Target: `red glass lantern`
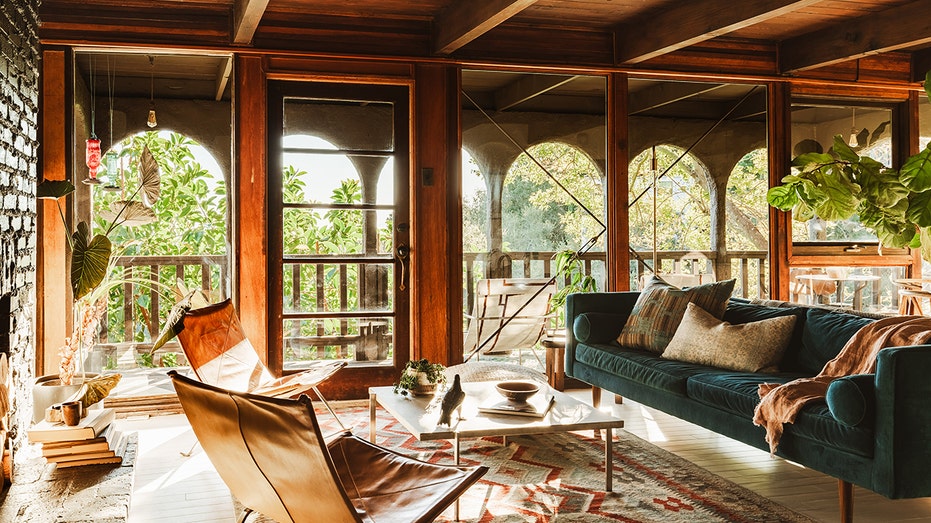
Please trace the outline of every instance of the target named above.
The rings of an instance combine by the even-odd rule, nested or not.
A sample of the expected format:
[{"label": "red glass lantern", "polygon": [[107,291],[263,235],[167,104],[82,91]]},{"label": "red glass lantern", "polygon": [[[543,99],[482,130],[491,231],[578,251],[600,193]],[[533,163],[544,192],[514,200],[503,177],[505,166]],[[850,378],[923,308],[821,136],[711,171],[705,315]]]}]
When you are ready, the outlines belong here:
[{"label": "red glass lantern", "polygon": [[83,182],[87,184],[97,184],[102,183],[97,178],[97,173],[101,164],[101,152],[100,141],[93,133],[90,138],[86,140],[86,164],[89,170],[89,176]]}]

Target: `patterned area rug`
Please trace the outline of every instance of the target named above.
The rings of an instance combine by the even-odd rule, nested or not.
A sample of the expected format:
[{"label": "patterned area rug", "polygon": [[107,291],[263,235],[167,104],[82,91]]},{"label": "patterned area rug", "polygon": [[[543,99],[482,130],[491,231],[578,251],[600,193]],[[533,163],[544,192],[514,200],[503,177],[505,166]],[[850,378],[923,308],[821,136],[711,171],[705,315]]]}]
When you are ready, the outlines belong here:
[{"label": "patterned area rug", "polygon": [[[491,470],[461,498],[460,517],[461,521],[499,523],[524,522],[596,522],[611,521],[634,522],[808,522],[812,520],[705,470],[625,431],[615,431],[614,456],[614,493],[604,493],[604,448],[602,439],[595,439],[592,431],[511,437],[505,447],[500,437],[463,440],[461,452],[461,464],[483,464]],[[377,417],[377,443],[430,462],[453,464],[453,446],[447,441],[419,442],[385,411],[379,409]],[[338,408],[340,419],[358,435],[368,438],[368,407]],[[338,427],[332,417],[322,411],[318,416],[325,434]],[[439,521],[452,521],[450,508]]]}]

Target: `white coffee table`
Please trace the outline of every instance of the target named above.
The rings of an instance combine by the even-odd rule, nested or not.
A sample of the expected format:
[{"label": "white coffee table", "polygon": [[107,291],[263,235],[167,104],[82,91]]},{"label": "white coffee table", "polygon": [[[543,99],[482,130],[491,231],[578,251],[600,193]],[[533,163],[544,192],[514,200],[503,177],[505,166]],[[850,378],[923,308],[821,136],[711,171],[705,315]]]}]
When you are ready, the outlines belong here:
[{"label": "white coffee table", "polygon": [[495,388],[495,382],[472,382],[462,384],[467,396],[462,409],[462,420],[457,420],[454,412],[452,426],[436,426],[440,415],[439,398],[443,395],[414,397],[395,394],[391,386],[369,388],[370,404],[370,441],[375,442],[376,430],[376,406],[380,405],[396,419],[420,441],[453,439],[455,462],[459,465],[460,438],[492,436],[503,436],[507,444],[506,436],[562,432],[580,430],[605,430],[605,491],[611,492],[613,488],[612,431],[625,425],[623,420],[602,412],[587,404],[554,389],[544,390],[546,386],[541,384],[540,394],[549,393],[554,395],[555,401],[547,415],[541,419],[514,415],[480,414],[477,407],[490,396],[500,397]]}]

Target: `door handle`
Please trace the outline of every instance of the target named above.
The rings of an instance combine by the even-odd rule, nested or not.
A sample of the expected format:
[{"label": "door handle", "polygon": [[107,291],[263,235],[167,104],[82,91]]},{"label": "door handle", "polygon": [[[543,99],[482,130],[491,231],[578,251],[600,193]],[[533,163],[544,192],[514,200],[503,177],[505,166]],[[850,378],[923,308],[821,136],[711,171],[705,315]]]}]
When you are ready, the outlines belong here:
[{"label": "door handle", "polygon": [[396,254],[400,264],[401,271],[399,280],[398,289],[402,291],[406,290],[405,282],[406,278],[407,266],[410,253],[410,247],[402,244],[397,247]]}]

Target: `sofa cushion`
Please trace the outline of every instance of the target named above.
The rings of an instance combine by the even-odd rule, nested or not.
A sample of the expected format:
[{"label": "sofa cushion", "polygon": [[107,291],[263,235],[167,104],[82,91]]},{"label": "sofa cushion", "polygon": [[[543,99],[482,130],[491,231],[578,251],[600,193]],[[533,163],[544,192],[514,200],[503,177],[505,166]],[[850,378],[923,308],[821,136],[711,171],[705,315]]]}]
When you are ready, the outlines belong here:
[{"label": "sofa cushion", "polygon": [[792,336],[788,344],[787,352],[793,348],[802,346],[802,334],[806,317],[807,308],[798,306],[786,307],[765,306],[746,303],[733,298],[729,303],[722,319],[734,325],[772,318],[790,316],[794,316],[796,319]]},{"label": "sofa cushion", "polygon": [[722,318],[735,283],[734,279],[683,289],[679,289],[654,276],[642,291],[617,340],[620,346],[643,349],[659,354],[666,348],[680,322],[688,303],[692,302],[705,310],[716,318]]},{"label": "sofa cushion", "polygon": [[875,421],[876,394],[875,387],[875,374],[861,374],[839,378],[831,382],[826,394],[826,402],[830,412],[839,422],[851,428],[862,425],[873,426]]},{"label": "sofa cushion", "polygon": [[788,350],[783,360],[785,369],[804,373],[810,375],[816,375],[822,370],[825,364],[836,356],[850,339],[859,329],[875,320],[841,312],[815,308],[809,308],[806,314],[806,319],[802,333],[802,347],[796,352]]},{"label": "sofa cushion", "polygon": [[776,371],[780,360],[792,335],[796,319],[793,315],[777,317],[734,325],[717,319],[693,303],[688,303],[686,311],[672,339],[662,355],[663,358],[689,362],[732,370],[751,372]]},{"label": "sofa cushion", "polygon": [[573,334],[577,341],[583,343],[592,343],[596,344],[609,343],[617,338],[621,328],[625,316],[623,314],[611,313],[588,312],[578,315],[573,323]]},{"label": "sofa cushion", "polygon": [[[694,400],[745,417],[748,423],[752,423],[753,411],[759,402],[758,387],[762,382],[785,383],[800,376],[796,374],[782,373],[775,375],[740,373],[726,371],[712,372],[694,374],[687,381],[687,395]],[[785,430],[787,434],[812,440],[824,445],[863,456],[872,456],[874,443],[874,430],[867,426],[849,427],[838,422],[831,413],[824,402],[815,402],[803,408],[793,424],[785,424]]]},{"label": "sofa cushion", "polygon": [[615,343],[595,345],[580,343],[576,346],[575,353],[577,361],[646,386],[686,396],[686,382],[689,376],[701,372],[706,372],[709,368],[687,363],[664,359],[653,353],[644,350],[621,347]]}]

